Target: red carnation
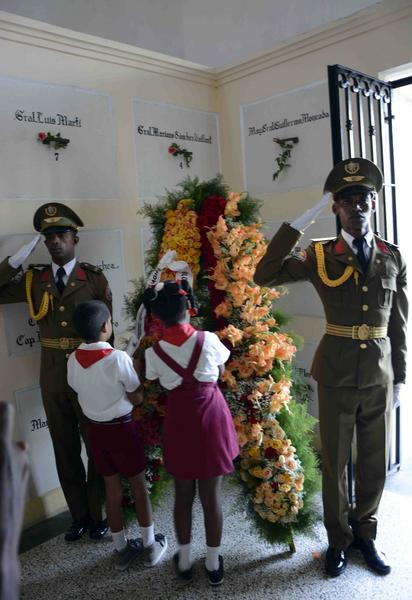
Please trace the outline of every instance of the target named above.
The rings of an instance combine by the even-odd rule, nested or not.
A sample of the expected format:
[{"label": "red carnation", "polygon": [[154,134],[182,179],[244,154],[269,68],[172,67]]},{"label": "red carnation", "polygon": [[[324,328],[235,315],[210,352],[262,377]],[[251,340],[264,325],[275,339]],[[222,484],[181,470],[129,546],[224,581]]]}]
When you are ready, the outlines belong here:
[{"label": "red carnation", "polygon": [[264,452],[265,458],[268,458],[266,459],[271,460],[277,457],[277,453],[275,449],[271,447],[267,447]]},{"label": "red carnation", "polygon": [[[197,225],[200,231],[202,247],[202,262],[206,274],[211,274],[216,266],[217,262],[214,252],[207,237],[208,232],[217,222],[220,216],[224,214],[226,199],[222,196],[212,196],[206,198],[202,205],[198,218]],[[213,311],[224,300],[226,295],[225,291],[216,289],[213,281],[208,279],[207,284],[210,295],[210,304]],[[227,326],[227,320],[222,317],[215,318],[215,329],[220,330]]]},{"label": "red carnation", "polygon": [[177,148],[175,146],[171,145],[168,149],[168,152],[173,155],[175,155],[177,152]]},{"label": "red carnation", "polygon": [[46,133],[42,132],[41,131],[38,135],[38,139],[39,141],[43,141],[46,137]]}]

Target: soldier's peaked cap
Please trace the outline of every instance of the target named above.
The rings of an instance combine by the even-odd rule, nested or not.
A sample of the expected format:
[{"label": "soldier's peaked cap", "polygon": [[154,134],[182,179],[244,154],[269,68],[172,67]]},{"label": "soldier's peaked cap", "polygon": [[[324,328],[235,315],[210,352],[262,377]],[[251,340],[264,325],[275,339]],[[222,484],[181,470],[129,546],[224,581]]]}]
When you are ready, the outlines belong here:
[{"label": "soldier's peaked cap", "polygon": [[77,232],[79,227],[83,227],[83,222],[73,210],[64,204],[54,202],[50,202],[39,207],[36,211],[33,218],[33,223],[35,230],[44,233],[54,231],[63,231],[72,230]]},{"label": "soldier's peaked cap", "polygon": [[363,188],[372,191],[379,192],[382,186],[383,180],[382,174],[380,170],[374,163],[367,159],[363,158],[351,158],[342,161],[336,164],[327,177],[324,188],[324,192],[338,193],[349,187]]}]

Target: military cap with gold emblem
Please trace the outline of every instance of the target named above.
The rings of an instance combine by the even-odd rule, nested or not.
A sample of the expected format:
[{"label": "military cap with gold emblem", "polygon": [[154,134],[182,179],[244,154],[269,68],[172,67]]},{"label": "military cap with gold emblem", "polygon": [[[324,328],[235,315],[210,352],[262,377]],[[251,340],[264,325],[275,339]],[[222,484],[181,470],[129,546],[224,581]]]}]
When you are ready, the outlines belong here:
[{"label": "military cap with gold emblem", "polygon": [[72,209],[61,203],[52,202],[43,205],[36,210],[33,219],[34,228],[41,233],[45,233],[69,231],[69,230],[77,232],[79,227],[83,227],[83,222]]},{"label": "military cap with gold emblem", "polygon": [[324,192],[338,193],[348,188],[359,188],[379,192],[382,186],[383,179],[381,171],[374,163],[367,159],[363,158],[351,158],[342,161],[336,164],[327,177],[324,188]]}]

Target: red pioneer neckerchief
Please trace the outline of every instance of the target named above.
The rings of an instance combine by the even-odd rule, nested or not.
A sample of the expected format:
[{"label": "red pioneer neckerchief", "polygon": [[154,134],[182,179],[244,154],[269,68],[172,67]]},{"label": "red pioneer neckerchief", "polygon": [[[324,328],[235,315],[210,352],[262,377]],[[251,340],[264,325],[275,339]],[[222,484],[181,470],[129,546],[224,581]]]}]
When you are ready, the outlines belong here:
[{"label": "red pioneer neckerchief", "polygon": [[189,323],[182,324],[178,324],[171,327],[165,328],[163,335],[162,340],[167,342],[176,346],[180,346],[196,332],[196,329]]},{"label": "red pioneer neckerchief", "polygon": [[86,369],[94,364],[106,356],[107,356],[114,350],[111,348],[104,348],[102,349],[87,350],[85,349],[77,349],[75,353],[75,357],[82,367]]}]

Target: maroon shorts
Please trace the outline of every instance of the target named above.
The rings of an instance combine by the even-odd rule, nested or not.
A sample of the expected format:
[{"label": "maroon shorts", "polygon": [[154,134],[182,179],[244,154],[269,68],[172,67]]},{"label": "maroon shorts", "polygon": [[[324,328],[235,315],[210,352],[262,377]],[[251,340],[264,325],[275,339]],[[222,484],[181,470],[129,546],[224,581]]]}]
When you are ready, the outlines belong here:
[{"label": "maroon shorts", "polygon": [[97,470],[102,476],[110,476],[119,474],[127,478],[133,477],[144,470],[146,466],[146,460],[143,445],[139,437],[135,421],[131,420],[127,420],[123,417],[109,422],[98,423],[94,421],[88,421],[88,431],[90,447]]}]

